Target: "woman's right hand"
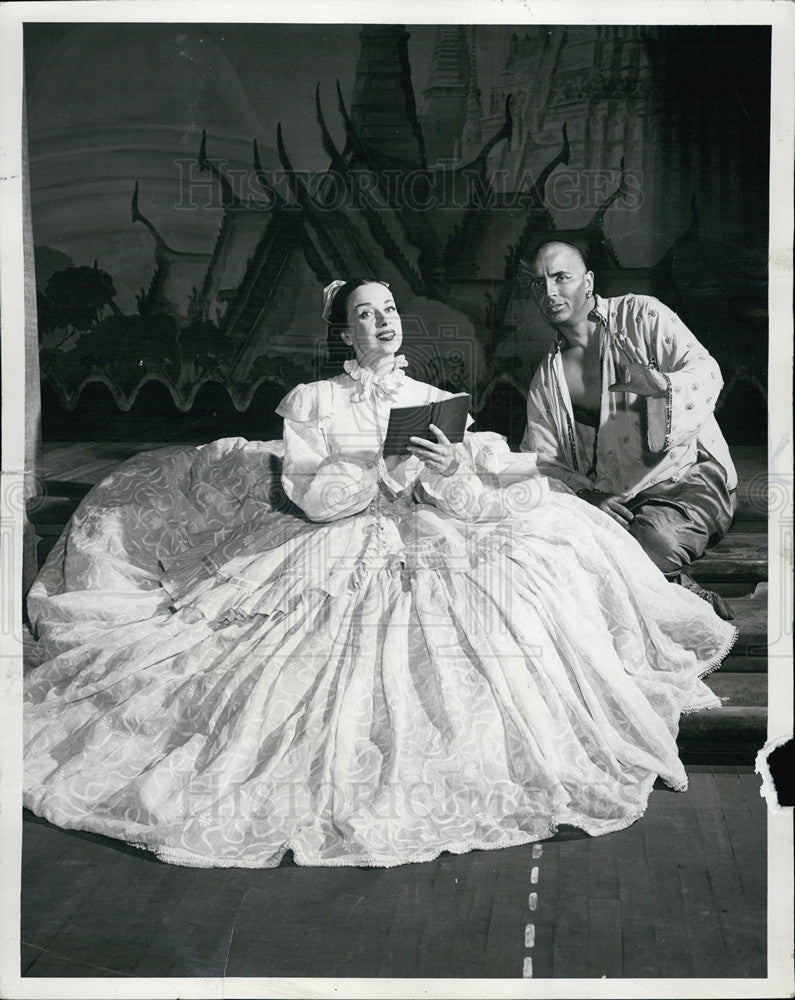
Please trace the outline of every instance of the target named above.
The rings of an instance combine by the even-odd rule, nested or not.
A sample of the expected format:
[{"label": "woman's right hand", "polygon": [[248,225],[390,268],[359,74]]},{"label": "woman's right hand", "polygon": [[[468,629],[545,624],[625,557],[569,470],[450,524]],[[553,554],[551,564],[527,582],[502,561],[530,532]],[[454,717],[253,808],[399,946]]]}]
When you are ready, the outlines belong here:
[{"label": "woman's right hand", "polygon": [[429,428],[438,439],[434,442],[417,437],[411,437],[409,449],[410,453],[419,457],[431,471],[444,476],[450,476],[454,474],[459,464],[459,460],[456,448],[436,425],[431,424]]}]

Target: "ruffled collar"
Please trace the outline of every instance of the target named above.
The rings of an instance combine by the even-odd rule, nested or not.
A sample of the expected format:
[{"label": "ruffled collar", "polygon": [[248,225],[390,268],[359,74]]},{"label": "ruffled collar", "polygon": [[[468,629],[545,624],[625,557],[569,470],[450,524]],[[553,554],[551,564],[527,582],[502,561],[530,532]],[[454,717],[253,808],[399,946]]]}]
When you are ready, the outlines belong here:
[{"label": "ruffled collar", "polygon": [[378,374],[368,367],[361,367],[355,359],[346,360],[343,367],[345,371],[356,383],[355,399],[369,399],[373,398],[390,399],[395,398],[404,382],[406,376],[404,370],[408,363],[407,359],[402,355],[395,356],[393,368],[387,372]]}]

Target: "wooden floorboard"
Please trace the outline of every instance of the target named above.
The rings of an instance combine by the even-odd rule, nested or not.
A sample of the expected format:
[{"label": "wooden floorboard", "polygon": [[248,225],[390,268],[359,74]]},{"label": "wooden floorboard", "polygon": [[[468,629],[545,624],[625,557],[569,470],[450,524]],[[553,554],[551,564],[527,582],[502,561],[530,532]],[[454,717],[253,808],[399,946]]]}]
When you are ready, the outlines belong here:
[{"label": "wooden floorboard", "polygon": [[459,906],[460,898],[458,884],[459,858],[445,855],[436,860],[436,869],[431,878],[430,891],[434,899],[447,898],[452,926],[446,927],[437,920],[435,911],[430,914],[424,923],[423,933],[420,943],[420,952],[425,957],[424,962],[428,978],[443,977],[450,966],[452,942],[465,930]]},{"label": "wooden floorboard", "polygon": [[472,864],[464,867],[460,874],[456,876],[459,880],[456,886],[463,886],[463,890],[458,895],[458,903],[464,926],[468,928],[468,933],[460,934],[453,940],[449,958],[452,968],[460,970],[459,974],[464,978],[482,978],[485,947],[485,926],[486,896],[488,880],[487,857],[486,852],[477,852],[472,859]]},{"label": "wooden floorboard", "polygon": [[564,911],[557,916],[554,927],[553,946],[553,977],[568,978],[588,978],[589,972],[587,944],[589,935],[590,910],[587,890],[584,886],[577,894],[569,898]]},{"label": "wooden floorboard", "polygon": [[633,978],[657,977],[661,974],[655,943],[655,920],[649,909],[649,901],[654,898],[654,890],[649,875],[649,867],[642,823],[630,828],[616,845],[621,922],[622,948],[622,969],[625,976]]},{"label": "wooden floorboard", "polygon": [[[49,948],[63,927],[70,925],[76,914],[89,905],[93,897],[95,872],[104,869],[106,861],[99,851],[96,855],[86,850],[79,834],[67,833],[41,821],[29,819],[23,827],[22,879],[26,888],[21,915],[21,940],[39,949]],[[59,863],[59,853],[67,849],[68,864]],[[41,872],[46,872],[46,878],[41,877]]]},{"label": "wooden floorboard", "polygon": [[623,973],[622,942],[620,912],[620,901],[616,899],[609,899],[590,896],[588,900],[588,935],[587,940],[588,976],[595,979],[621,977]]},{"label": "wooden floorboard", "polygon": [[[762,782],[760,774],[742,776],[740,783],[739,796],[754,816],[761,816],[765,810],[765,801],[762,795]],[[758,824],[753,827],[759,836],[761,841],[766,843],[766,837],[763,838]]]},{"label": "wooden floorboard", "polygon": [[762,941],[757,939],[764,928],[765,914],[761,899],[747,901],[739,875],[724,817],[721,810],[712,808],[697,811],[696,818],[704,843],[709,845],[710,854],[709,877],[714,903],[714,913],[719,923],[727,957],[726,966],[726,976],[745,976],[749,967],[764,972],[759,967],[763,957]]},{"label": "wooden floorboard", "polygon": [[692,953],[703,956],[708,970],[707,975],[714,977],[726,975],[728,958],[722,935],[715,914],[715,907],[707,871],[701,863],[696,863],[695,859],[682,860],[678,868],[678,878],[682,895],[685,923]]},{"label": "wooden floorboard", "polygon": [[685,925],[685,912],[677,870],[678,858],[665,813],[658,810],[655,816],[655,822],[643,825],[650,881],[654,886],[654,901],[658,915],[654,922],[654,933],[658,966],[661,976],[688,977],[701,974],[700,956],[691,954],[690,938]]},{"label": "wooden floorboard", "polygon": [[392,899],[391,927],[384,946],[384,968],[390,970],[390,974],[397,977],[406,977],[411,975],[411,970],[417,967],[420,959],[419,950],[419,939],[422,928],[420,923],[422,914],[418,906],[417,896],[419,887],[414,880],[400,880]]},{"label": "wooden floorboard", "polygon": [[587,940],[589,924],[588,898],[589,868],[586,840],[571,841],[554,841],[547,844],[545,854],[556,854],[558,858],[558,879],[556,885],[546,885],[543,893],[539,893],[539,907],[552,907],[554,924],[552,970],[552,976],[578,978],[588,976],[587,952],[583,945]]}]

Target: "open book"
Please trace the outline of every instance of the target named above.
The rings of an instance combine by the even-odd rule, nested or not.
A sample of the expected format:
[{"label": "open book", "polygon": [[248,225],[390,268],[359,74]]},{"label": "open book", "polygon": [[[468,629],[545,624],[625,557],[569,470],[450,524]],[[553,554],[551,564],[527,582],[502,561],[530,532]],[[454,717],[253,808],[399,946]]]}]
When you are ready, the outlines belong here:
[{"label": "open book", "polygon": [[383,450],[384,456],[403,455],[408,454],[409,441],[410,437],[418,437],[435,442],[436,437],[429,429],[430,424],[437,426],[447,437],[451,443],[459,443],[463,440],[471,399],[469,393],[459,393],[449,398],[431,403],[416,406],[392,408]]}]

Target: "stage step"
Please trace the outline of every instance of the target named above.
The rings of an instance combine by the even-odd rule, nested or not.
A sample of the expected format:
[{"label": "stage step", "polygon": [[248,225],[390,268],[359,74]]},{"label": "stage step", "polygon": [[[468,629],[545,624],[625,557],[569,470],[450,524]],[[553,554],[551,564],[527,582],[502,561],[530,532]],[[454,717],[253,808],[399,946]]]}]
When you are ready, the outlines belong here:
[{"label": "stage step", "polygon": [[755,583],[768,580],[767,532],[740,532],[732,529],[728,535],[696,561],[689,570],[690,575],[703,586],[709,589],[716,589],[715,585],[723,581]]},{"label": "stage step", "polygon": [[[735,616],[732,623],[738,630],[739,636],[726,661],[734,664],[741,659],[748,659],[761,668],[763,663],[766,671],[768,645],[767,632],[768,582],[757,583],[752,593],[741,597],[731,597],[728,602]],[[743,668],[733,665],[731,670],[752,669],[750,665]]]},{"label": "stage step", "polygon": [[768,661],[766,656],[748,656],[741,654],[734,654],[733,652],[724,660],[723,669],[732,672],[755,673],[767,673],[768,669]]},{"label": "stage step", "polygon": [[83,494],[73,496],[48,494],[44,496],[31,498],[27,503],[26,507],[28,520],[35,525],[39,535],[52,534],[58,535],[71,517],[79,504]]},{"label": "stage step", "polygon": [[722,706],[716,709],[685,715],[681,721],[678,742],[682,761],[686,764],[732,764],[753,765],[757,754],[767,741],[767,709],[761,706]]},{"label": "stage step", "polygon": [[687,714],[681,718],[678,742],[683,761],[687,763],[753,763],[757,752],[765,744],[767,728],[767,675],[759,673],[726,672],[722,669],[704,678],[707,684],[721,700],[721,707]]},{"label": "stage step", "polygon": [[722,668],[704,678],[706,684],[721,700],[723,707],[729,708],[742,707],[767,707],[767,687],[768,681],[767,674],[729,671]]},{"label": "stage step", "polygon": [[719,669],[705,678],[705,682],[721,699],[721,707],[685,715],[681,721],[678,741],[684,763],[753,764],[757,752],[766,742],[768,691],[767,626],[768,583],[758,583],[752,594],[728,601],[736,615],[733,624],[739,629],[739,636],[730,654]]}]

